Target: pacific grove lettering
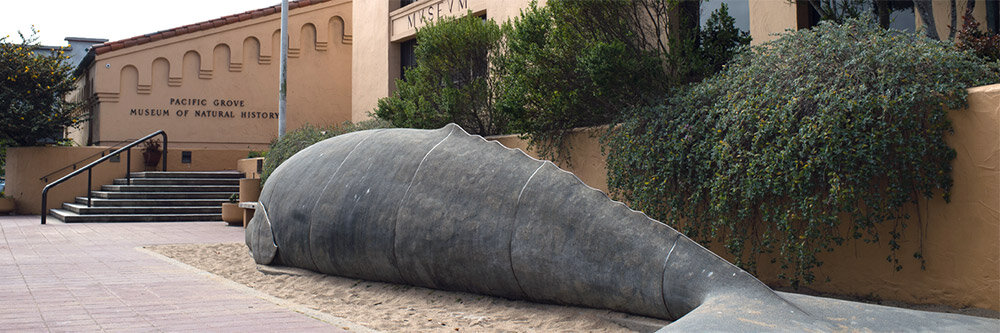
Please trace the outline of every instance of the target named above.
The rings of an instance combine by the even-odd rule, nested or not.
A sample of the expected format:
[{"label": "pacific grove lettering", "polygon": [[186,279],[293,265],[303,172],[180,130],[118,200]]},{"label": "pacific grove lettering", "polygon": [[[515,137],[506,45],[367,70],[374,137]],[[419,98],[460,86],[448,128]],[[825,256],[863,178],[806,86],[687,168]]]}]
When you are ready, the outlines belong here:
[{"label": "pacific grove lettering", "polygon": [[[169,98],[169,105],[180,106],[209,106],[208,99],[202,98]],[[233,99],[213,99],[211,105],[218,107],[245,107],[246,105],[245,100]]]},{"label": "pacific grove lettering", "polygon": [[430,4],[411,13],[406,15],[408,25],[411,29],[419,27],[423,25],[425,21],[432,22],[437,19],[438,19],[444,14],[451,16],[456,14],[456,10],[459,11],[467,10],[468,6],[468,0],[444,0],[439,2]]}]

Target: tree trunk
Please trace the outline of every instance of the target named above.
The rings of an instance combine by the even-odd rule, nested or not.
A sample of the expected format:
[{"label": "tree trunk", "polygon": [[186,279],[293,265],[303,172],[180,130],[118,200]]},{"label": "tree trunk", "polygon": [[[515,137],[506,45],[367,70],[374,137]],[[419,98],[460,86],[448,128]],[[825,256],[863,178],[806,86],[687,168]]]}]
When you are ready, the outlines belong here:
[{"label": "tree trunk", "polygon": [[878,21],[879,25],[884,29],[888,29],[891,23],[891,19],[889,7],[889,3],[887,1],[883,1],[873,0],[875,4],[877,9]]},{"label": "tree trunk", "polygon": [[913,0],[914,6],[919,13],[924,25],[925,32],[928,37],[936,40],[940,40],[936,27],[933,14],[933,7],[932,0]]}]

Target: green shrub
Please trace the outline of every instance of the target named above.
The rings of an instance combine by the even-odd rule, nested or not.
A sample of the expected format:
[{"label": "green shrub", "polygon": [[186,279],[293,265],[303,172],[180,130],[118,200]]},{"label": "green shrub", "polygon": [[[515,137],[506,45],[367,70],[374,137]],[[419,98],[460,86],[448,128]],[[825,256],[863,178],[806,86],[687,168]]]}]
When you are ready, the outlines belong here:
[{"label": "green shrub", "polygon": [[262,184],[266,182],[271,173],[282,163],[296,153],[320,141],[342,134],[363,130],[393,127],[389,122],[379,119],[372,119],[356,123],[346,122],[337,126],[325,127],[317,127],[307,124],[300,128],[290,132],[272,142],[264,162],[261,178]]},{"label": "green shrub", "polygon": [[500,27],[492,20],[484,20],[470,14],[466,16],[457,18],[442,18],[418,30],[416,37],[417,45],[414,51],[416,66],[405,71],[405,80],[396,80],[397,89],[392,96],[380,99],[374,112],[377,117],[387,120],[397,127],[426,128],[439,128],[449,123],[456,123],[470,133],[482,135],[503,134],[506,128],[505,120],[495,114],[494,101],[496,82],[503,75],[490,75],[496,68],[491,65],[491,57],[499,50],[501,39]]},{"label": "green shrub", "polygon": [[[504,54],[497,59],[505,69],[498,109],[509,119],[513,132],[524,133],[533,149],[546,158],[569,160],[566,134],[575,128],[609,124],[624,116],[625,110],[651,104],[671,89],[700,80],[717,72],[730,57],[750,40],[746,33],[738,30],[724,5],[710,17],[704,30],[700,30],[696,20],[678,26],[651,26],[646,13],[651,13],[663,22],[670,13],[698,12],[698,2],[646,1],[567,1],[551,0],[544,8],[531,4],[517,19],[502,26],[507,43]],[[670,48],[661,43],[650,43],[650,39],[666,39]]]},{"label": "green shrub", "polygon": [[624,43],[609,36],[589,35],[577,30],[562,18],[581,11],[585,7],[599,7],[608,3],[592,2],[551,1],[545,8],[530,4],[517,20],[508,22],[503,28],[507,41],[507,47],[500,59],[505,70],[498,108],[510,119],[513,132],[526,133],[532,147],[548,158],[556,159],[557,153],[566,151],[564,135],[574,128],[608,124],[617,118],[625,108],[641,105],[666,91],[665,74],[654,51],[634,53]]},{"label": "green shrub", "polygon": [[[873,242],[886,241],[890,252],[888,259],[896,269],[901,269],[896,249],[908,216],[901,208],[924,197],[947,196],[952,185],[950,163],[956,152],[942,140],[952,130],[946,111],[965,106],[966,88],[996,80],[980,59],[920,35],[884,30],[856,19],[840,25],[824,22],[812,29],[793,32],[740,54],[717,75],[691,87],[658,106],[638,109],[609,136],[609,186],[627,202],[702,242],[720,241],[741,266],[753,273],[759,253],[770,253],[785,270],[780,276],[795,285],[815,279],[811,269],[822,264],[815,256],[851,238]],[[841,217],[851,222],[848,234],[840,232]],[[893,227],[887,238],[877,228],[887,222]]]}]

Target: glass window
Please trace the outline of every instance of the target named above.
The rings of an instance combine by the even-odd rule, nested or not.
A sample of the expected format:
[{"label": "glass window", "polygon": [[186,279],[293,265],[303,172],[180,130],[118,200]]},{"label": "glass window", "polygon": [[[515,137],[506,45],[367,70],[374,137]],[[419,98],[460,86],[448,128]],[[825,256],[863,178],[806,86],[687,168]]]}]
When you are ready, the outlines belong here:
[{"label": "glass window", "polygon": [[416,66],[415,55],[416,39],[414,38],[400,43],[400,77],[403,81],[406,79],[405,75],[407,70]]},{"label": "glass window", "polygon": [[749,2],[745,0],[720,0],[718,1],[706,1],[701,4],[700,24],[704,26],[712,13],[720,8],[723,3],[727,5],[729,16],[734,17],[735,26],[742,31],[749,31],[750,27]]}]

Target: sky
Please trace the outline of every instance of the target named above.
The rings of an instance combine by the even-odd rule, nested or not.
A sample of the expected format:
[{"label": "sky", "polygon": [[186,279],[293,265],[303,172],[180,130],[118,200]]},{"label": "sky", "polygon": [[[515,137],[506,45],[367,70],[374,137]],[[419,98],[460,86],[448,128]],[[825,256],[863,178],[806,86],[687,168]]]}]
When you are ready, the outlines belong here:
[{"label": "sky", "polygon": [[33,24],[39,31],[39,42],[44,45],[57,46],[66,46],[65,37],[103,38],[113,41],[168,29],[229,15],[280,4],[280,0],[171,0],[167,1],[149,0],[0,0],[0,37],[9,35],[12,42],[19,42],[18,31],[28,35]]},{"label": "sky", "polygon": [[[28,34],[32,25],[41,31],[38,35],[40,44],[54,46],[66,46],[65,37],[103,38],[114,41],[159,31],[278,4],[281,0],[171,0],[167,1],[147,0],[0,0],[0,37],[10,35],[13,42],[19,42],[18,31]],[[704,18],[722,2],[729,4],[730,14],[736,18],[738,27],[747,29],[749,17],[746,0],[714,0],[703,3]]]}]

